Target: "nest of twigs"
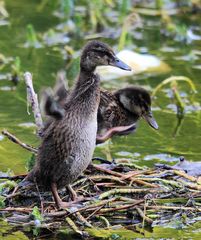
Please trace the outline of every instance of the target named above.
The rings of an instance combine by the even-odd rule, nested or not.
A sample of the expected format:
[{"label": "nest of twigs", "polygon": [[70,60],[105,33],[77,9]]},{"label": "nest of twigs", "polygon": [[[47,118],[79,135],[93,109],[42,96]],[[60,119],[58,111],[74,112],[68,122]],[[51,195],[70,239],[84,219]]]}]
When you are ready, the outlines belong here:
[{"label": "nest of twigs", "polygon": [[[10,224],[17,226],[31,226],[39,228],[44,228],[53,230],[58,229],[68,224],[72,230],[81,235],[86,233],[86,228],[109,228],[113,226],[119,225],[135,231],[135,226],[141,227],[158,225],[167,223],[174,218],[181,218],[184,214],[186,219],[195,219],[201,215],[201,183],[200,178],[189,176],[185,172],[177,170],[168,170],[161,168],[157,168],[151,169],[138,167],[122,160],[117,163],[113,163],[91,164],[85,172],[72,186],[78,195],[83,198],[79,202],[75,202],[70,209],[57,210],[49,192],[41,192],[38,186],[30,189],[23,189],[11,195],[7,188],[2,189],[2,193],[5,205],[0,211]],[[59,192],[65,201],[70,201],[69,193],[64,189]],[[5,176],[4,183],[6,187],[6,181],[19,182],[18,177],[11,177]]]}]

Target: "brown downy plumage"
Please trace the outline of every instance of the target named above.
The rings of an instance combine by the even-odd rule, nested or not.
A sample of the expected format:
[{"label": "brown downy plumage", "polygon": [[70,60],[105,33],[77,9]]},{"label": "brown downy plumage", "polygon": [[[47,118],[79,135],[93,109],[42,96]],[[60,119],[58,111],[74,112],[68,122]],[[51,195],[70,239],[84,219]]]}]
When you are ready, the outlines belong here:
[{"label": "brown downy plumage", "polygon": [[[101,89],[100,94],[100,102],[98,110],[98,126],[96,142],[97,144],[105,141],[114,135],[126,135],[132,132],[136,129],[136,123],[140,118],[144,118],[151,127],[155,129],[159,129],[157,123],[155,120],[151,111],[151,98],[148,92],[143,88],[139,86],[131,86],[112,92]],[[45,110],[46,114],[54,118],[56,118],[58,114],[62,118],[62,110],[64,102],[61,96],[66,96],[70,93],[63,85],[59,90],[54,92],[54,96],[50,95],[50,91],[46,92],[47,96],[45,102]],[[59,86],[62,86],[61,81]],[[47,126],[49,123],[47,121]],[[59,99],[58,101],[55,99]]]},{"label": "brown downy plumage", "polygon": [[91,160],[96,141],[97,123],[97,112],[100,99],[99,76],[94,73],[96,66],[103,65],[112,65],[126,70],[130,70],[130,68],[116,57],[114,53],[106,44],[96,41],[90,41],[84,48],[81,56],[80,67],[80,72],[78,78],[66,100],[63,109],[62,118],[58,117],[52,120],[44,130],[41,144],[39,148],[35,167],[33,169],[22,182],[21,187],[28,181],[32,182],[36,181],[37,184],[45,189],[51,189],[56,203],[58,207],[67,207],[68,203],[62,201],[59,196],[57,189],[68,185],[74,181],[87,167]]},{"label": "brown downy plumage", "polygon": [[151,127],[158,130],[158,126],[156,120],[155,120],[151,111],[151,98],[148,92],[143,88],[139,86],[128,86],[130,87],[123,88],[114,92],[110,92],[106,90],[101,90],[100,104],[98,110],[98,127],[97,142],[99,143],[103,142],[107,137],[109,129],[113,129],[118,126],[132,126],[127,129],[121,129],[123,130],[116,133],[120,135],[125,135],[130,133],[134,131],[136,127],[134,124],[141,118],[144,118]]}]

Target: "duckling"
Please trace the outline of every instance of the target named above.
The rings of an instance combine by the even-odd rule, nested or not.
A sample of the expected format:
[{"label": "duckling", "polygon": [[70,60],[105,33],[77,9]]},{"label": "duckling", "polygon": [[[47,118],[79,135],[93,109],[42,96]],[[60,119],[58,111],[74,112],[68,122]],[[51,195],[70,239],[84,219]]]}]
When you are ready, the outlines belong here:
[{"label": "duckling", "polygon": [[97,143],[102,143],[115,134],[122,135],[126,135],[132,132],[137,128],[135,124],[141,117],[145,119],[150,126],[155,129],[158,129],[158,125],[156,121],[153,116],[151,109],[151,98],[148,92],[143,88],[139,86],[128,86],[130,87],[123,88],[114,92],[110,92],[106,90],[101,90],[100,104],[98,110],[98,126],[97,137],[96,139]]},{"label": "duckling", "polygon": [[[103,143],[114,135],[126,135],[136,130],[136,123],[141,117],[145,119],[150,126],[155,129],[158,129],[158,125],[152,114],[151,109],[151,98],[148,92],[143,88],[139,86],[131,86],[112,92],[101,89],[100,94],[100,102],[98,110],[98,128],[96,140],[96,144]],[[45,103],[44,105],[46,114],[56,119],[59,115],[62,119],[62,110],[64,102],[62,96],[66,96],[71,92],[64,87],[65,81],[63,83],[59,80],[56,84],[56,90],[52,95],[50,91],[46,92]],[[49,122],[46,123],[48,126]]]},{"label": "duckling", "polygon": [[91,160],[94,150],[96,142],[97,122],[97,114],[100,97],[100,83],[99,76],[94,73],[97,66],[104,65],[111,65],[125,70],[130,71],[130,67],[125,64],[117,58],[112,49],[104,43],[97,41],[90,41],[84,48],[81,55],[79,76],[66,100],[63,108],[64,110],[62,118],[55,118],[43,132],[42,142],[39,148],[36,163],[33,169],[22,182],[21,186],[27,182],[35,182],[46,190],[51,190],[57,207],[62,208],[70,207],[68,202],[63,202],[59,196],[58,189],[68,186],[86,169]]}]

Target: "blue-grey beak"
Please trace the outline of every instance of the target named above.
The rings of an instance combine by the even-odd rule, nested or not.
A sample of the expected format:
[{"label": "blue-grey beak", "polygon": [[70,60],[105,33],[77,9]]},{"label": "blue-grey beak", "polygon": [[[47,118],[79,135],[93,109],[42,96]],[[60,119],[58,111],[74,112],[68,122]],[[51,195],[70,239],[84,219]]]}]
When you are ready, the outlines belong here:
[{"label": "blue-grey beak", "polygon": [[118,58],[115,56],[113,61],[111,61],[110,60],[109,65],[114,66],[127,71],[131,71],[132,69],[126,64]]},{"label": "blue-grey beak", "polygon": [[143,115],[143,117],[151,127],[157,130],[159,129],[159,127],[154,117],[153,116],[153,115],[151,111],[149,111],[149,112]]}]

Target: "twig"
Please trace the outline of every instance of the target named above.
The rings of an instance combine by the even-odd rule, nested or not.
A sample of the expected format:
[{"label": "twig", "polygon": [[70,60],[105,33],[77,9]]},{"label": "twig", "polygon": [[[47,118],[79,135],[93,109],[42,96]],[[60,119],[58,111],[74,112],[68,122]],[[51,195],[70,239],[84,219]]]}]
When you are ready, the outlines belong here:
[{"label": "twig", "polygon": [[121,176],[121,180],[125,180],[130,178],[133,177],[140,175],[147,172],[147,170],[142,170],[144,171],[131,171],[123,176],[122,178]]},{"label": "twig", "polygon": [[172,171],[177,175],[185,178],[193,182],[197,182],[197,178],[194,177],[187,174],[183,171],[177,170]]},{"label": "twig", "polygon": [[133,180],[131,181],[145,186],[156,188],[157,187],[159,187],[157,185],[153,184],[147,183],[144,181],[137,179],[133,178],[135,177],[125,175],[126,174],[122,174],[108,169],[106,169],[94,164],[91,165],[96,169],[100,171],[105,172],[114,176],[117,176],[122,178],[120,179]]},{"label": "twig", "polygon": [[34,117],[37,128],[37,132],[39,136],[41,135],[43,127],[43,123],[40,110],[39,108],[38,99],[37,95],[34,90],[32,81],[32,77],[31,73],[27,72],[25,72],[24,77],[27,89],[27,100],[29,105],[31,105],[33,114],[34,114]]},{"label": "twig", "polygon": [[147,208],[149,208],[159,210],[178,210],[193,211],[197,211],[201,212],[201,208],[190,207],[176,206],[162,206],[156,205],[158,206],[147,206]]},{"label": "twig", "polygon": [[68,224],[73,230],[75,232],[79,234],[79,235],[83,235],[83,232],[80,230],[78,228],[71,218],[70,217],[66,217],[66,220]]},{"label": "twig", "polygon": [[91,218],[93,215],[94,217],[94,213],[95,214],[106,205],[104,204],[99,207],[86,218],[87,220]]},{"label": "twig", "polygon": [[28,175],[26,174],[18,174],[20,175],[8,176],[0,176],[0,179],[14,180],[23,179]]},{"label": "twig", "polygon": [[108,169],[106,169],[94,164],[91,165],[97,170],[110,174],[114,176],[120,177],[124,177],[124,174],[119,173]]},{"label": "twig", "polygon": [[193,189],[198,190],[200,191],[201,189],[201,185],[199,185],[187,182],[181,179],[178,179],[178,182],[182,183],[183,185],[188,187],[189,188]]},{"label": "twig", "polygon": [[115,198],[111,198],[107,200],[97,201],[99,202],[93,203],[91,204],[82,208],[80,208],[77,210],[69,214],[69,215],[73,214],[77,212],[92,210],[93,210],[100,206],[105,205],[109,203],[113,202],[119,198],[117,197],[113,197]]},{"label": "twig", "polygon": [[110,226],[110,224],[107,218],[103,216],[96,216],[97,218],[101,220],[105,223],[107,228],[111,227]]},{"label": "twig", "polygon": [[3,130],[2,133],[4,136],[8,137],[8,139],[15,143],[19,145],[23,148],[27,150],[33,152],[31,153],[37,154],[38,150],[34,147],[33,147],[28,144],[22,142],[16,137],[12,134],[7,131],[8,130]]},{"label": "twig", "polygon": [[120,180],[118,177],[105,175],[92,175],[88,177],[89,179],[96,180],[101,180],[105,179],[119,182],[120,183],[125,184],[125,182]]},{"label": "twig", "polygon": [[69,214],[68,213],[68,212],[63,210],[63,211],[52,212],[48,213],[44,213],[42,216],[45,218],[46,217],[50,217],[48,218],[52,217],[56,217],[54,218],[58,217],[62,217]]},{"label": "twig", "polygon": [[153,193],[154,192],[159,193],[160,191],[160,189],[141,189],[127,188],[123,188],[121,189],[115,189],[107,191],[99,195],[99,199],[101,200],[112,195],[119,194],[125,194],[140,193],[151,193],[149,192]]},{"label": "twig", "polygon": [[101,163],[108,164],[112,164],[112,162],[106,159],[104,159],[100,157],[95,157],[91,159],[93,160],[91,161],[97,160],[95,161],[100,161]]},{"label": "twig", "polygon": [[44,212],[43,202],[44,202],[39,190],[39,188],[36,180],[34,177],[34,181],[36,189],[37,190],[40,201],[41,209],[41,213],[45,213]]},{"label": "twig", "polygon": [[25,213],[29,213],[32,212],[33,209],[31,208],[27,208],[15,207],[17,208],[13,207],[8,207],[6,208],[0,209],[0,212],[3,211],[13,212],[14,211]]},{"label": "twig", "polygon": [[80,212],[76,212],[75,215],[81,223],[88,227],[92,228],[93,227],[87,220],[89,219],[84,217],[83,216]]},{"label": "twig", "polygon": [[136,210],[140,216],[143,220],[144,221],[145,221],[150,224],[154,223],[153,222],[153,220],[146,216],[143,211],[139,208],[136,208]]},{"label": "twig", "polygon": [[133,208],[135,206],[144,202],[144,200],[137,200],[137,201],[131,204],[127,204],[113,207],[109,208],[105,208],[100,210],[99,212],[101,213],[99,214],[117,211],[124,210],[131,208]]}]

